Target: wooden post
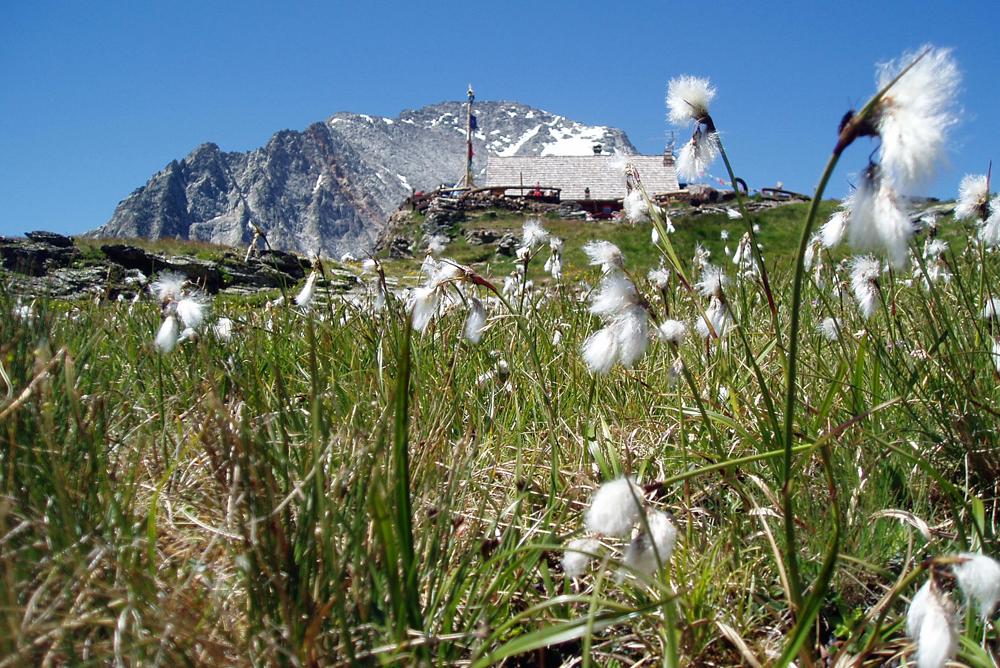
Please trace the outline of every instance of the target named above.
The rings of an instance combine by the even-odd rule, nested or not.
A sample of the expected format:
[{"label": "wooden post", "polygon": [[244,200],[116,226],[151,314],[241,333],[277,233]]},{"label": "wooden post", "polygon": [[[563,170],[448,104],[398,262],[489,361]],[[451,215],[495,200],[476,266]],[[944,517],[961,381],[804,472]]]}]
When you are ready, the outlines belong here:
[{"label": "wooden post", "polygon": [[470,189],[474,188],[472,158],[473,160],[473,146],[472,142],[473,130],[473,116],[472,112],[474,97],[474,92],[470,83],[467,92],[467,166],[464,185]]}]

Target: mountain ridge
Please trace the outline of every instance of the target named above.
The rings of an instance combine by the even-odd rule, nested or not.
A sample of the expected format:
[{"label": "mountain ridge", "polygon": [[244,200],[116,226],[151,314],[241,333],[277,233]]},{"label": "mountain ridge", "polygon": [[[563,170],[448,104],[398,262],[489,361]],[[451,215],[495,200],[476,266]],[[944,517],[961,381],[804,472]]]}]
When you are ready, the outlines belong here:
[{"label": "mountain ridge", "polygon": [[[224,152],[214,141],[200,144],[183,158],[173,160],[120,202],[110,220],[90,234],[108,237],[174,237],[232,245],[248,243],[252,236],[251,221],[263,228],[274,248],[335,255],[345,252],[357,253],[371,247],[392,211],[415,190],[429,190],[443,183],[453,183],[465,172],[465,102],[443,102],[401,111],[395,118],[339,111],[300,130],[284,129],[274,133],[263,146],[247,151]],[[569,155],[590,153],[593,143],[601,143],[607,150],[627,154],[637,152],[624,132],[616,128],[587,124],[512,101],[484,101],[474,106],[479,125],[474,137],[473,173],[482,179],[487,155]]]}]

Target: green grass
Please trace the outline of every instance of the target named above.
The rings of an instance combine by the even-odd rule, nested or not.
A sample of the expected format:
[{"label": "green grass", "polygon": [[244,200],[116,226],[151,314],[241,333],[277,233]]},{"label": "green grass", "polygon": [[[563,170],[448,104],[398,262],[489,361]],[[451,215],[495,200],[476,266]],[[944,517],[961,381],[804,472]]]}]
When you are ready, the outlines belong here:
[{"label": "green grass", "polygon": [[[541,217],[550,234],[564,239],[564,264],[570,278],[581,275],[588,262],[582,248],[589,240],[612,239],[624,253],[630,269],[641,274],[661,264],[659,252],[650,242],[652,226],[648,223],[639,225],[601,221],[562,220],[554,216]],[[725,214],[707,213],[699,215],[678,217],[674,221],[676,232],[671,235],[671,240],[681,258],[693,257],[696,244],[700,244],[712,252],[713,261],[720,263],[727,260],[723,250],[727,245],[733,252],[745,230],[745,221],[729,219]],[[802,202],[764,210],[754,216],[754,220],[761,228],[758,238],[770,267],[788,266],[797,248],[799,227],[807,206]],[[516,262],[513,258],[500,256],[495,253],[496,244],[470,245],[462,234],[454,238],[443,255],[463,264],[472,265],[485,275],[502,276],[512,271]],[[472,214],[461,225],[462,229],[488,229],[503,234],[508,232],[520,237],[525,215],[491,211],[484,214]],[[387,265],[392,272],[415,274],[423,257],[417,257],[412,261],[388,261]],[[839,204],[832,200],[821,203],[820,215],[828,216]],[[545,274],[539,261],[532,266],[530,278],[545,280]],[[728,242],[721,240],[721,233],[725,229],[729,234]]]},{"label": "green grass", "polygon": [[[228,344],[207,335],[163,356],[150,346],[160,321],[158,304],[37,303],[34,319],[0,318],[0,353],[5,379],[0,389],[0,657],[0,665],[73,664],[251,665],[448,664],[554,665],[585,652],[592,665],[664,664],[676,648],[681,665],[741,665],[745,650],[765,665],[780,654],[795,625],[782,576],[790,549],[798,555],[806,592],[819,580],[838,505],[842,537],[828,587],[818,587],[815,623],[805,645],[814,656],[821,646],[884,661],[903,646],[904,599],[893,599],[880,634],[870,637],[881,596],[926,557],[980,547],[997,554],[998,390],[990,325],[978,318],[984,287],[995,281],[997,260],[961,243],[966,231],[945,220],[955,280],[928,289],[884,276],[885,307],[866,322],[833,287],[845,279],[828,258],[820,286],[808,284],[803,305],[795,431],[796,545],[784,545],[780,515],[782,394],[791,261],[804,207],[792,204],[761,215],[761,237],[780,311],[775,333],[758,283],[737,280],[727,293],[739,327],[709,347],[692,335],[678,350],[693,383],[669,384],[674,350],[656,342],[636,365],[595,379],[580,361],[580,344],[601,325],[573,295],[575,280],[600,281],[578,250],[591,238],[610,238],[621,246],[634,276],[659,263],[644,227],[546,220],[547,229],[566,240],[566,282],[514,314],[492,303],[490,328],[478,347],[462,341],[463,309],[443,313],[423,335],[410,334],[401,302],[376,315],[333,298],[307,316],[288,308],[266,310],[259,300],[217,299],[214,315],[234,318],[236,334]],[[681,538],[667,569],[650,583],[616,582],[616,552],[577,582],[564,577],[558,563],[567,540],[582,535],[582,514],[596,485],[620,473],[665,483],[654,504],[672,513]],[[718,228],[730,228],[734,248],[743,221],[678,218],[673,243],[684,260],[700,239],[723,261]],[[680,289],[667,293],[671,314],[693,324],[705,301]],[[982,626],[969,616],[961,658],[972,662],[981,652]],[[843,335],[832,343],[815,332],[816,323],[831,314],[844,320]],[[520,229],[520,218],[470,222]],[[825,479],[821,445],[827,444],[833,487]],[[914,528],[910,516],[934,528],[929,540]],[[660,298],[641,280],[640,289],[660,312]],[[0,293],[0,309],[9,314],[15,299]],[[495,375],[500,358],[510,365],[509,379]],[[457,260],[476,250],[458,244],[451,248]],[[490,261],[489,273],[501,277],[510,267]],[[996,628],[988,628],[986,644],[996,650]]]}]

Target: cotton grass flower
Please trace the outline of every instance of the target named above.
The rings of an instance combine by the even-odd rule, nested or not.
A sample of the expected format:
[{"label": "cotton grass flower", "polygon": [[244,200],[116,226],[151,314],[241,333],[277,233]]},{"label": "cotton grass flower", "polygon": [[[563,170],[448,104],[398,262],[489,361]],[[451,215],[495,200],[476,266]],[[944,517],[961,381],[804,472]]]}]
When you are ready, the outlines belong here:
[{"label": "cotton grass flower", "polygon": [[989,178],[985,175],[965,175],[960,183],[959,188],[959,193],[954,212],[954,219],[959,220],[971,220],[982,223],[988,216],[987,210],[989,201]]},{"label": "cotton grass flower", "polygon": [[588,256],[590,265],[600,266],[605,273],[622,270],[624,263],[624,257],[620,249],[615,245],[610,242],[603,240],[595,240],[589,242],[583,246],[583,252]]},{"label": "cotton grass flower", "polygon": [[893,267],[897,269],[902,268],[906,263],[908,244],[914,232],[909,216],[903,207],[902,198],[887,179],[883,178],[879,167],[873,165],[867,170],[855,195],[848,225],[848,236],[851,246],[857,250],[870,251],[884,251]]},{"label": "cotton grass flower", "polygon": [[699,280],[695,286],[698,292],[705,297],[722,297],[724,288],[729,284],[729,279],[721,268],[713,265],[705,265],[701,273]]},{"label": "cotton grass flower", "polygon": [[584,574],[590,562],[601,552],[602,548],[600,541],[594,538],[579,538],[571,541],[567,544],[562,560],[562,567],[566,577],[577,578]]},{"label": "cotton grass flower", "polygon": [[636,189],[629,192],[623,200],[623,209],[625,216],[631,223],[636,224],[650,221],[650,210],[645,197],[640,190]]},{"label": "cotton grass flower", "polygon": [[854,193],[843,200],[840,206],[830,217],[825,224],[821,227],[819,235],[823,246],[827,248],[833,248],[841,243],[847,230],[847,224],[851,217],[854,199]]},{"label": "cotton grass flower", "polygon": [[[701,337],[707,339],[713,336],[713,329],[715,337],[720,338],[724,337],[733,323],[733,317],[726,303],[717,297],[712,297],[709,307],[705,311],[704,317],[698,317],[696,321],[696,328]],[[712,326],[709,330],[709,322]]]},{"label": "cotton grass flower", "polygon": [[522,229],[522,245],[531,248],[541,245],[549,239],[549,233],[542,227],[540,219],[531,218],[524,223]]},{"label": "cotton grass flower", "polygon": [[954,616],[951,603],[929,579],[913,597],[907,613],[907,635],[917,643],[917,668],[942,668],[957,652],[958,637],[954,622]]},{"label": "cotton grass flower", "polygon": [[652,269],[648,272],[647,277],[651,284],[657,289],[662,291],[667,289],[669,286],[671,275],[667,269],[661,267],[656,269]]},{"label": "cotton grass flower", "polygon": [[961,77],[951,49],[928,47],[923,48],[919,54],[911,53],[878,68],[877,85],[880,90],[893,83],[876,105],[875,121],[881,140],[881,164],[895,182],[903,188],[918,184],[925,179],[942,160],[946,144],[946,132],[957,122],[956,103]]},{"label": "cotton grass flower", "polygon": [[718,137],[715,132],[707,132],[698,127],[691,139],[679,150],[676,166],[678,176],[688,181],[696,181],[704,175],[708,168],[718,157],[720,153],[720,147]]},{"label": "cotton grass flower", "polygon": [[593,298],[589,311],[604,320],[607,326],[588,336],[581,348],[581,354],[588,368],[592,373],[607,374],[617,362],[626,368],[643,356],[648,344],[648,313],[635,287],[629,278],[620,273],[609,273],[604,276],[600,289]]},{"label": "cotton grass flower", "polygon": [[212,328],[212,333],[219,341],[228,342],[232,339],[233,321],[229,318],[222,317],[218,319]]},{"label": "cotton grass flower", "polygon": [[177,317],[171,313],[163,320],[154,341],[154,346],[156,350],[162,353],[170,353],[174,348],[178,341],[178,326]]},{"label": "cotton grass flower", "polygon": [[482,301],[474,296],[469,299],[469,309],[463,332],[465,339],[474,344],[480,343],[484,332],[487,315],[485,307]]},{"label": "cotton grass flower", "polygon": [[709,113],[709,106],[716,92],[707,79],[685,75],[673,79],[669,82],[666,99],[669,121],[676,125],[685,125],[694,121],[694,130],[691,138],[679,151],[677,162],[677,171],[679,176],[687,180],[696,180],[704,174],[708,167],[719,155],[720,147],[714,124]]},{"label": "cotton grass flower", "polygon": [[[623,564],[632,571],[645,576],[651,576],[669,561],[675,546],[677,538],[677,530],[670,518],[666,513],[656,510],[648,510],[645,515],[646,527],[634,538],[626,549],[623,558]],[[619,580],[623,579],[624,571],[619,574]]]},{"label": "cotton grass flower", "polygon": [[315,284],[319,274],[315,270],[310,273],[305,284],[295,298],[295,302],[298,307],[304,310],[309,310],[315,294]]},{"label": "cotton grass flower", "polygon": [[430,322],[433,318],[437,311],[440,299],[439,292],[436,286],[428,285],[414,288],[411,294],[411,305],[410,309],[413,329],[419,332],[424,332]]},{"label": "cotton grass flower", "polygon": [[854,257],[851,263],[851,289],[863,317],[867,320],[873,314],[878,303],[879,289],[878,281],[881,270],[881,266],[878,260],[871,256]]},{"label": "cotton grass flower", "polygon": [[963,561],[952,568],[959,586],[967,598],[976,602],[982,619],[986,621],[992,614],[997,604],[1000,600],[1000,563],[989,557],[980,553],[963,553],[959,555]]},{"label": "cotton grass flower", "polygon": [[682,75],[671,80],[668,85],[666,103],[670,122],[676,125],[684,125],[691,121],[700,122],[709,114],[709,106],[716,94],[716,90],[707,78],[701,78],[688,75]]},{"label": "cotton grass flower", "polygon": [[834,342],[839,338],[841,330],[841,325],[838,319],[831,317],[827,317],[816,326],[817,331],[826,341]]},{"label": "cotton grass flower", "polygon": [[586,530],[593,534],[616,537],[628,536],[638,521],[644,499],[644,492],[631,478],[622,477],[603,484],[597,489],[585,514],[584,523]]},{"label": "cotton grass flower", "polygon": [[160,304],[166,304],[180,300],[184,292],[184,287],[188,280],[182,275],[175,272],[165,272],[156,277],[156,280],[149,284],[149,290]]},{"label": "cotton grass flower", "polygon": [[987,207],[988,214],[979,231],[979,238],[988,248],[994,248],[1000,245],[1000,196],[995,196],[990,202]]},{"label": "cotton grass flower", "polygon": [[191,295],[183,298],[178,301],[176,307],[176,313],[185,327],[193,330],[197,330],[201,326],[205,319],[207,312],[207,304],[203,297],[199,295]]},{"label": "cotton grass flower", "polygon": [[668,319],[661,323],[657,329],[657,335],[661,341],[679,345],[683,341],[687,334],[687,325],[681,321]]},{"label": "cotton grass flower", "polygon": [[989,297],[986,301],[980,317],[985,320],[990,320],[997,319],[1000,312],[1000,299],[993,297]]}]

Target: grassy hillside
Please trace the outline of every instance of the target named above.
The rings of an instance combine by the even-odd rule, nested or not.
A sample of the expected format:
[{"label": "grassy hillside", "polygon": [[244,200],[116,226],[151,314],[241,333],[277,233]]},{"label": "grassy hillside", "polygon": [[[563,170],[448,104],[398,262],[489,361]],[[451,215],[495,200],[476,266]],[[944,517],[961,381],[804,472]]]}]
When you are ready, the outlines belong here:
[{"label": "grassy hillside", "polygon": [[[599,285],[600,269],[584,265],[578,249],[589,238],[611,238],[622,246],[633,275],[658,262],[644,228],[546,221],[549,231],[566,238],[565,282],[504,303],[474,283],[436,285],[437,307],[425,332],[414,332],[403,301],[317,299],[311,309],[239,299],[215,300],[199,334],[167,353],[153,346],[173,303],[20,303],[1,292],[0,349],[5,397],[0,402],[0,654],[3,665],[87,664],[180,665],[562,665],[769,665],[801,638],[805,661],[875,665],[913,655],[903,629],[908,600],[929,576],[948,583],[948,555],[976,549],[996,555],[1000,432],[993,324],[979,315],[998,270],[996,257],[962,241],[967,231],[948,222],[953,247],[943,256],[953,279],[927,282],[906,272],[878,274],[874,314],[864,318],[832,261],[807,286],[801,308],[797,393],[788,413],[784,399],[791,316],[790,254],[801,206],[767,212],[759,221],[779,310],[772,321],[759,282],[726,266],[725,299],[734,321],[718,340],[694,333],[711,300],[676,287],[659,296],[639,282],[656,315],[668,310],[689,329],[678,345],[653,337],[635,364],[595,375],[581,357],[581,345],[606,325],[575,297],[578,278]],[[625,474],[644,486],[634,537],[587,531],[586,512],[598,487]],[[998,646],[997,630],[971,610],[963,616],[960,660],[985,667]],[[738,236],[739,222],[678,220],[674,242],[685,259],[700,238],[721,258],[720,226]],[[627,555],[649,544],[653,520],[676,529],[676,543],[638,571]],[[478,346],[462,337],[471,296],[485,300],[489,323]],[[567,574],[570,541],[590,537],[598,558]],[[521,218],[471,221],[520,229]],[[230,335],[216,332],[220,317],[231,319]],[[839,327],[818,328],[833,316]]]},{"label": "grassy hillside", "polygon": [[[547,230],[565,242],[563,255],[568,276],[575,276],[586,264],[586,258],[581,249],[588,241],[599,239],[611,240],[622,249],[630,266],[641,273],[660,264],[659,251],[651,244],[651,224],[632,225],[628,223],[594,222],[559,219],[553,215],[541,217]],[[671,240],[680,257],[690,260],[698,243],[710,250],[714,261],[721,262],[725,259],[724,248],[735,249],[741,236],[747,231],[743,220],[733,220],[721,212],[679,217],[674,220],[676,232],[671,235]],[[759,241],[764,248],[765,259],[775,270],[782,271],[797,248],[799,230],[808,207],[807,203],[795,203],[764,210],[752,215],[752,220],[760,226]],[[442,255],[461,263],[473,265],[482,273],[494,276],[502,276],[514,269],[515,259],[496,255],[494,245],[472,245],[459,233]],[[470,214],[468,219],[460,224],[461,230],[483,228],[502,233],[510,232],[519,237],[527,215],[518,213],[490,211]],[[392,271],[413,275],[423,258],[419,252],[413,262],[391,261],[386,264]],[[824,220],[839,204],[831,200],[821,203],[820,214]],[[530,274],[532,278],[545,280],[545,276],[539,263]],[[723,229],[729,233],[728,243],[720,238]]]}]

